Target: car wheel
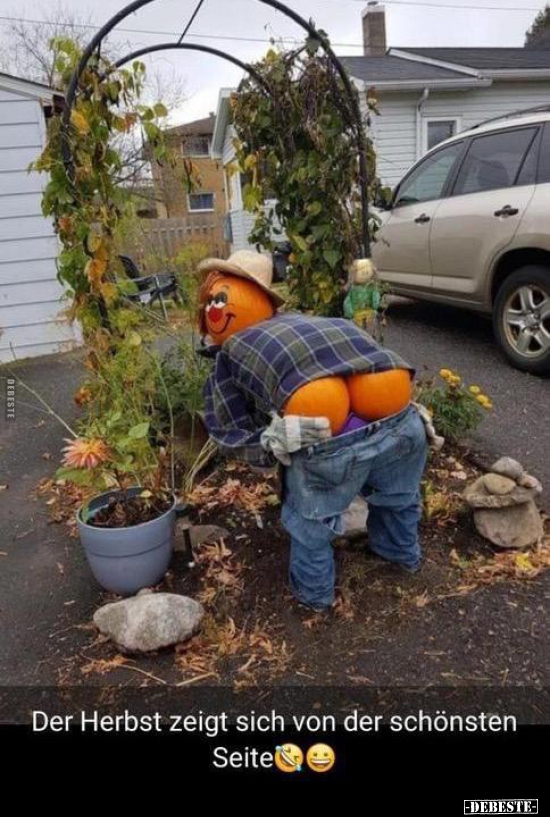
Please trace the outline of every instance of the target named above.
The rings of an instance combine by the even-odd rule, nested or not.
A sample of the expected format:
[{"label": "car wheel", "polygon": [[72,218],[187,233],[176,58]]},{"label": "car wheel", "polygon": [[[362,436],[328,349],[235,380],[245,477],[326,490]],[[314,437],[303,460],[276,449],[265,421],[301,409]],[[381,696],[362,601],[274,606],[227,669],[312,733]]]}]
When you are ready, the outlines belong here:
[{"label": "car wheel", "polygon": [[520,268],[505,279],[496,296],[493,312],[493,326],[496,337],[507,358],[516,368],[535,374],[550,373],[550,268],[532,265]]}]

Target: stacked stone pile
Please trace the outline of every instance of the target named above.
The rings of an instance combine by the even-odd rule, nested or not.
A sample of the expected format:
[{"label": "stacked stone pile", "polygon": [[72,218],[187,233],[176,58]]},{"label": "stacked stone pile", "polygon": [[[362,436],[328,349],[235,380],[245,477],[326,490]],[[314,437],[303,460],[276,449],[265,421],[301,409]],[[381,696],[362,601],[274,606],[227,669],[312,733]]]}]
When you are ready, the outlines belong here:
[{"label": "stacked stone pile", "polygon": [[537,543],[543,535],[543,525],[541,516],[535,500],[542,490],[542,486],[538,479],[526,473],[520,463],[508,457],[503,457],[493,464],[489,472],[477,479],[465,489],[464,496],[466,502],[474,510],[474,523],[479,533],[494,544],[504,548],[523,548]]}]

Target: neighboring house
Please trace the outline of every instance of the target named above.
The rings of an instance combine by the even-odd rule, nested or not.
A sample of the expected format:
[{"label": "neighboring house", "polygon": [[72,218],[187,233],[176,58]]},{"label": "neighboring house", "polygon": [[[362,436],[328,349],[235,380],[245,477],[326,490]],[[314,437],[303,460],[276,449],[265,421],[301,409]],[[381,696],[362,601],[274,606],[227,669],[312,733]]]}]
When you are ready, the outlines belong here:
[{"label": "neighboring house", "polygon": [[[385,7],[370,2],[362,14],[364,51],[363,56],[346,56],[341,58],[359,89],[366,110],[366,92],[373,87],[379,103],[380,116],[372,116],[371,133],[377,153],[379,174],[384,184],[394,187],[413,163],[437,143],[488,118],[529,107],[550,104],[550,49],[496,48],[386,48]],[[213,139],[213,155],[222,158],[224,168],[234,160],[229,100],[231,90],[223,89],[220,96]],[[235,249],[247,246],[247,238],[253,219],[243,211],[239,177],[233,177],[229,208]]]},{"label": "neighboring house", "polygon": [[136,216],[143,219],[155,219],[167,217],[167,210],[164,202],[158,198],[157,189],[152,182],[143,181],[132,185],[127,188],[128,192],[134,203]]},{"label": "neighboring house", "polygon": [[[210,243],[214,240],[215,245],[224,244],[224,222],[226,211],[226,196],[224,184],[224,173],[221,165],[211,154],[211,144],[215,118],[212,113],[209,117],[169,129],[165,133],[168,147],[172,149],[173,161],[161,164],[152,163],[156,199],[163,202],[168,219],[185,219],[190,239],[200,241],[208,234]],[[198,178],[198,183],[192,193],[188,192],[185,184],[186,172],[186,161],[191,163]]]},{"label": "neighboring house", "polygon": [[60,249],[52,221],[42,215],[41,200],[47,177],[27,170],[29,164],[37,158],[46,142],[46,121],[63,103],[63,97],[48,87],[0,73],[0,362],[70,350],[80,341],[78,326],[70,324],[64,314],[69,304],[64,299],[64,289],[57,279],[56,260]]}]

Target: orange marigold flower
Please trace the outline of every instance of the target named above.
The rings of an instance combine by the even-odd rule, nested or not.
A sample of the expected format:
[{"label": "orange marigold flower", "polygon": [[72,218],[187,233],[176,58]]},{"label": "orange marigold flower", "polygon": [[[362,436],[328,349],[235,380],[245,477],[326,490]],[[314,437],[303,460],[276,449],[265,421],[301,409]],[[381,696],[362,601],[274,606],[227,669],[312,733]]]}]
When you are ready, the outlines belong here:
[{"label": "orange marigold flower", "polygon": [[63,461],[66,466],[79,469],[92,469],[111,458],[111,451],[105,442],[100,439],[93,439],[77,438],[73,440],[65,440],[69,444],[63,449],[64,455]]}]

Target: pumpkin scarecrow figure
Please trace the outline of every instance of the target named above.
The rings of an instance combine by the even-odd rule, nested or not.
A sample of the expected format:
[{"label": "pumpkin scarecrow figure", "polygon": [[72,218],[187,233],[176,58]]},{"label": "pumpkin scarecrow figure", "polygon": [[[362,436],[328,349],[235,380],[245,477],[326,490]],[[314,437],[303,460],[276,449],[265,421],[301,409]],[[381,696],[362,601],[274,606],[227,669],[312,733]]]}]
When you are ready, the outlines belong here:
[{"label": "pumpkin scarecrow figure", "polygon": [[372,551],[412,572],[418,570],[421,556],[418,542],[419,486],[428,453],[424,423],[411,401],[412,368],[396,354],[380,346],[356,324],[345,319],[313,317],[296,312],[278,312],[284,301],[271,287],[273,270],[270,257],[251,251],[239,251],[226,260],[208,259],[198,267],[202,276],[200,324],[203,334],[219,348],[205,391],[207,429],[222,453],[262,467],[283,463],[283,492],[282,521],[291,538],[290,583],[297,600],[316,610],[328,609],[334,602],[335,569],[332,542],[343,531],[342,514],[360,493],[369,502],[368,541]]},{"label": "pumpkin scarecrow figure", "polygon": [[376,278],[373,263],[368,259],[361,259],[354,262],[351,272],[351,285],[344,302],[344,316],[352,321],[375,337],[379,318],[379,312],[382,301],[382,296],[379,283]]}]

